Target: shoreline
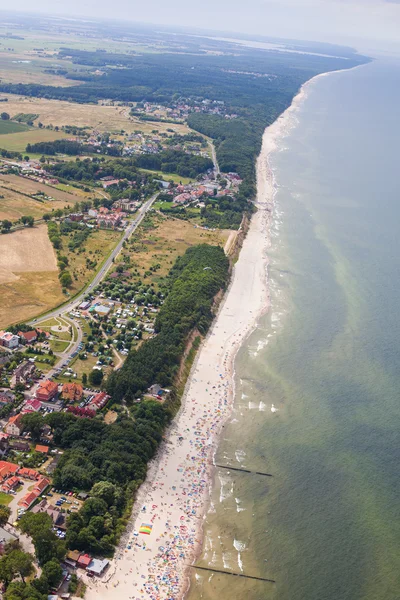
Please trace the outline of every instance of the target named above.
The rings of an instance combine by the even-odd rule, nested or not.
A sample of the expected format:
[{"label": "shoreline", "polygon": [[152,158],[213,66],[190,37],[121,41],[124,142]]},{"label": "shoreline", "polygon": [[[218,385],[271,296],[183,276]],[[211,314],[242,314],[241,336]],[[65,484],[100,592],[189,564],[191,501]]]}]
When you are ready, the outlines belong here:
[{"label": "shoreline", "polygon": [[[270,165],[270,155],[277,147],[277,140],[290,124],[290,117],[305,96],[308,85],[316,78],[327,74],[320,74],[304,83],[290,105],[264,132],[261,151],[257,159],[257,212],[252,216],[248,232],[233,270],[230,284],[211,327],[198,352],[187,382],[179,411],[166,432],[156,456],[149,465],[146,481],[140,487],[129,522],[108,572],[102,578],[94,580],[83,578],[88,587],[86,597],[90,600],[110,600],[118,589],[118,595],[135,600],[183,600],[190,588],[190,565],[194,563],[202,550],[203,522],[209,507],[212,481],[212,471],[222,429],[230,416],[235,396],[235,358],[243,343],[255,329],[260,318],[271,307],[268,283],[268,250],[271,244],[270,229],[272,220],[275,191],[274,175]],[[151,529],[150,535],[138,534],[141,524],[148,524]]]}]

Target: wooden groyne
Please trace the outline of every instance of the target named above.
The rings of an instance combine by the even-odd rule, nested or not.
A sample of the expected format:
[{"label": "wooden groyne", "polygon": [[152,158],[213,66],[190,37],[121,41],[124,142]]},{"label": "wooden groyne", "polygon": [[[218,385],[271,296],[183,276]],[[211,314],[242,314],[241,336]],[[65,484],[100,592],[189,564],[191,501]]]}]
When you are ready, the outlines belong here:
[{"label": "wooden groyne", "polygon": [[256,471],[249,470],[247,469],[229,466],[218,464],[214,464],[214,466],[220,468],[235,471],[243,472],[243,473],[259,475],[267,477],[273,477],[273,475],[268,473]]},{"label": "wooden groyne", "polygon": [[256,576],[252,576],[241,573],[237,573],[229,571],[222,570],[206,567],[202,567],[194,565],[189,565],[190,567],[195,569],[200,570],[211,572],[219,574],[223,574],[233,576],[254,580],[271,583],[276,583],[275,580],[270,579]]}]

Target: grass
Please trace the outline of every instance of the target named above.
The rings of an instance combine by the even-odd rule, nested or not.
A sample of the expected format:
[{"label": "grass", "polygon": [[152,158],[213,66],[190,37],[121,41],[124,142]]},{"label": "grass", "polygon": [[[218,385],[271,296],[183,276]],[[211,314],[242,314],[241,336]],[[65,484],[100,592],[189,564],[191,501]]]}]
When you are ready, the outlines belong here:
[{"label": "grass", "polygon": [[21,123],[14,122],[10,120],[4,120],[0,119],[0,135],[4,135],[28,131],[29,129],[30,128],[26,125]]},{"label": "grass", "polygon": [[150,173],[157,176],[161,179],[165,181],[169,181],[171,180],[175,183],[177,184],[182,183],[183,185],[191,183],[196,180],[186,177],[182,177],[176,174],[167,174],[160,171],[151,170],[145,169],[139,169],[144,172]]},{"label": "grass", "polygon": [[67,341],[55,340],[50,340],[50,346],[53,351],[53,352],[60,353],[65,352],[65,351],[71,343]]},{"label": "grass", "polygon": [[6,506],[7,505],[12,501],[13,497],[12,495],[9,495],[3,492],[0,492],[0,505]]},{"label": "grass", "polygon": [[[121,237],[121,232],[110,230],[95,230],[89,237],[84,245],[85,251],[82,253],[68,251],[67,247],[69,238],[64,236],[62,238],[64,248],[62,252],[68,257],[69,263],[68,269],[73,277],[73,284],[70,290],[71,296],[84,287],[94,274],[94,270],[98,270],[104,260],[111,252],[118,242]],[[97,265],[95,269],[86,267],[86,259],[97,260]]]},{"label": "grass", "polygon": [[[137,269],[138,274],[145,285],[159,282],[161,278],[167,275],[177,257],[184,254],[188,247],[198,244],[205,243],[224,246],[230,234],[230,230],[223,230],[209,231],[197,228],[189,222],[171,218],[155,213],[151,213],[151,217],[146,218],[131,239],[126,248],[121,252],[120,261],[124,255],[129,254],[131,262],[130,271]],[[149,274],[149,268],[155,265],[160,265],[155,272]]]},{"label": "grass", "polygon": [[[68,206],[73,206],[77,201],[81,201],[82,197],[77,194],[71,192],[76,190],[71,186],[69,192],[16,175],[10,175],[0,174],[0,219],[18,220],[22,215],[31,215],[36,219],[40,219],[44,213]],[[30,197],[40,191],[47,197],[43,201]]]},{"label": "grass", "polygon": [[[38,120],[45,125],[51,125],[61,127],[67,125],[73,125],[95,129],[101,132],[120,131],[131,133],[137,130],[144,133],[151,133],[154,129],[158,132],[167,132],[168,128],[182,134],[190,132],[186,124],[175,124],[155,122],[150,123],[138,121],[129,116],[130,107],[119,106],[105,106],[98,104],[79,104],[65,101],[26,97],[14,94],[1,94],[2,97],[8,97],[8,102],[4,104],[9,114],[27,113],[38,114]],[[34,131],[47,131],[57,133],[53,131],[34,128]]]},{"label": "grass", "polygon": [[21,124],[15,123],[19,127],[24,128],[8,132],[4,131],[0,138],[1,148],[12,151],[25,153],[27,144],[33,144],[39,142],[51,141],[67,137],[65,133],[47,129],[33,128],[29,128]]}]

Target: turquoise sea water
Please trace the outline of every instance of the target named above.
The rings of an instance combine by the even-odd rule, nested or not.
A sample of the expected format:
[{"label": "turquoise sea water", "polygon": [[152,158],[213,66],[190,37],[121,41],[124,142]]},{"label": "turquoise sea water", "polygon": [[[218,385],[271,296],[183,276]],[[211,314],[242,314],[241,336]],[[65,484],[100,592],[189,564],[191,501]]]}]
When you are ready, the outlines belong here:
[{"label": "turquoise sea water", "polygon": [[314,81],[271,161],[278,186],[270,268],[272,307],[239,353],[236,363],[237,391],[234,412],[224,431],[215,462],[271,473],[273,478],[216,470],[212,493],[212,506],[206,520],[204,550],[197,564],[273,579],[275,584],[198,571],[193,577],[189,599],[342,600],[400,600],[400,592],[400,250],[400,62],[379,60],[356,70],[332,74]]}]

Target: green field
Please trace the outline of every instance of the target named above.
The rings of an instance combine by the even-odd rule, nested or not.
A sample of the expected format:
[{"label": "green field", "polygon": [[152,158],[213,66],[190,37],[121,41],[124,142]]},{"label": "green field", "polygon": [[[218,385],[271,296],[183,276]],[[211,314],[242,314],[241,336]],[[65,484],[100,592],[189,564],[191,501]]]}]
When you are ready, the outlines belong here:
[{"label": "green field", "polygon": [[1,129],[3,125],[9,123],[9,121],[0,121],[0,134],[4,134],[0,136],[0,147],[7,150],[18,152],[26,152],[26,147],[28,143],[33,144],[39,142],[51,141],[67,137],[64,133],[46,129],[32,128],[22,124],[12,122],[11,125],[18,127],[18,129],[3,131]]},{"label": "green field", "polygon": [[8,134],[12,134],[22,132],[29,130],[29,128],[27,125],[9,120],[4,120],[0,119],[0,135]]},{"label": "green field", "polygon": [[169,181],[171,180],[175,183],[177,184],[182,183],[183,185],[191,183],[196,180],[186,177],[182,177],[176,174],[167,174],[160,171],[151,170],[147,169],[140,169],[140,171],[150,173],[157,176],[161,179],[165,181]]}]

